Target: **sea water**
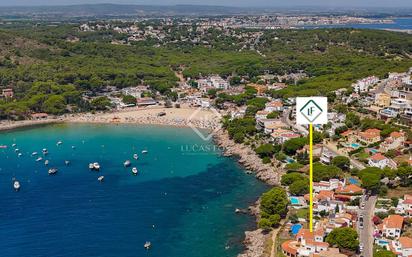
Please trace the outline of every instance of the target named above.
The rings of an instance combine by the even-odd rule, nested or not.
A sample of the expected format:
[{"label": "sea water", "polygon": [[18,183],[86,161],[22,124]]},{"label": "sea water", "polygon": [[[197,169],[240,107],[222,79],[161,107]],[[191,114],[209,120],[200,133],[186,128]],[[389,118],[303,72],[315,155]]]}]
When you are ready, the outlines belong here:
[{"label": "sea water", "polygon": [[[178,257],[212,257],[235,256],[243,250],[244,231],[255,227],[254,217],[234,213],[235,208],[246,208],[269,188],[244,171],[233,159],[223,157],[210,141],[204,141],[189,128],[180,128],[153,126],[115,125],[74,125],[60,124],[0,133],[0,145],[8,145],[8,149],[0,149],[0,257],[25,256],[109,256],[118,257],[135,256]],[[102,169],[98,172],[89,170],[88,164],[92,162],[99,162]],[[17,193],[13,188],[13,179],[20,181],[21,189]],[[47,172],[50,167],[58,168],[58,173],[53,176]],[[142,246],[149,240],[153,246],[148,251]],[[132,162],[131,168],[122,166],[125,159]],[[132,167],[136,167],[140,173],[136,176],[132,174]],[[49,154],[45,156],[41,154],[43,148],[48,148]],[[100,176],[105,176],[104,183],[96,180]],[[19,148],[22,156],[18,157],[15,148]],[[132,158],[136,152],[139,156],[138,161]],[[40,156],[44,159],[40,162],[34,161]],[[66,160],[71,162],[69,166],[64,165]],[[44,165],[45,160],[49,160],[49,166]],[[38,152],[38,156],[30,156],[34,152]],[[56,145],[61,139],[62,145]],[[141,150],[148,150],[144,155]]]}]

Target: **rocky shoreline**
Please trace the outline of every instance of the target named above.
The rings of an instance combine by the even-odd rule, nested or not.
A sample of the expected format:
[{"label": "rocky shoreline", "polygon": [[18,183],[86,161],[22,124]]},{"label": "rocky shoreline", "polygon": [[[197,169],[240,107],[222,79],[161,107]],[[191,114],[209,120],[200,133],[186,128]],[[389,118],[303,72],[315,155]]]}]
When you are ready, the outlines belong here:
[{"label": "rocky shoreline", "polygon": [[223,150],[225,156],[230,156],[239,157],[238,162],[248,170],[255,174],[257,178],[270,185],[274,186],[279,184],[281,173],[281,169],[276,168],[269,164],[264,164],[259,156],[255,152],[251,147],[242,144],[238,144],[231,140],[227,132],[223,130],[220,130],[214,134],[214,140],[217,145]]},{"label": "rocky shoreline", "polygon": [[[214,141],[223,151],[225,156],[230,156],[239,157],[238,162],[248,170],[253,173],[254,173],[257,178],[270,185],[273,186],[279,185],[282,172],[281,168],[276,168],[268,164],[264,164],[259,156],[248,146],[236,143],[230,139],[228,134],[225,130],[220,130],[214,134]],[[243,243],[246,248],[244,252],[238,255],[238,257],[267,257],[265,254],[266,241],[271,237],[271,233],[266,233],[261,229],[257,229],[253,231],[245,231],[245,239]],[[256,221],[260,219],[259,199],[254,205],[249,207],[250,214],[256,217]]]}]

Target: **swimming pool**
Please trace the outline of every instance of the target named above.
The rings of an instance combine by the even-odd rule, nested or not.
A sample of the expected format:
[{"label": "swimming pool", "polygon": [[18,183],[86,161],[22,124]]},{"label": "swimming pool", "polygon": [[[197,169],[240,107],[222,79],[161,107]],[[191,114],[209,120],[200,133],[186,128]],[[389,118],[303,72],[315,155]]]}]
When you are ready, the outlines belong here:
[{"label": "swimming pool", "polygon": [[286,157],[287,162],[290,163],[294,163],[295,161],[295,160],[289,157]]},{"label": "swimming pool", "polygon": [[383,240],[379,240],[378,243],[380,245],[387,245],[390,243],[387,241]]},{"label": "swimming pool", "polygon": [[295,224],[291,226],[291,231],[292,235],[296,235],[302,227],[302,225],[300,224]]},{"label": "swimming pool", "polygon": [[361,146],[359,144],[355,143],[351,143],[350,146],[355,149],[359,148]]},{"label": "swimming pool", "polygon": [[373,148],[369,149],[370,152],[376,154],[374,153],[378,153],[378,150]]},{"label": "swimming pool", "polygon": [[289,198],[292,205],[299,205],[300,203],[299,199],[296,197],[291,197]]},{"label": "swimming pool", "polygon": [[358,180],[354,178],[352,178],[352,177],[348,179],[349,183],[352,184],[359,185],[360,184]]}]

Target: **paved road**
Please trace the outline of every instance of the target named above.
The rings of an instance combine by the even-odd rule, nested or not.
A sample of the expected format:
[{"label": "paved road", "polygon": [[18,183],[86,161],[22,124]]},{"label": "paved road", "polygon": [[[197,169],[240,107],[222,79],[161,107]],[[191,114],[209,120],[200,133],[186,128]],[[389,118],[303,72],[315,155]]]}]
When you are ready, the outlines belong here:
[{"label": "paved road", "polygon": [[365,203],[365,208],[362,210],[360,210],[359,215],[363,214],[363,227],[361,230],[359,227],[359,222],[358,225],[358,230],[360,238],[360,242],[364,245],[364,249],[362,253],[359,255],[366,257],[372,257],[373,255],[373,224],[372,220],[374,212],[376,202],[377,198],[376,196],[371,196]]}]

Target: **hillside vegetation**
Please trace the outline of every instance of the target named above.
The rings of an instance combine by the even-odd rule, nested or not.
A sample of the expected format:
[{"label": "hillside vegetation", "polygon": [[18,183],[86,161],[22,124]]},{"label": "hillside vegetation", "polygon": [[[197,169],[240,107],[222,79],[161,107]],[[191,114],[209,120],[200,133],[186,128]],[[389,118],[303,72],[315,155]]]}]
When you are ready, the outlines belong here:
[{"label": "hillside vegetation", "polygon": [[[201,75],[216,74],[227,76],[234,74],[248,77],[252,80],[266,71],[276,74],[284,74],[300,71],[307,72],[309,78],[278,92],[278,96],[311,95],[324,94],[335,89],[349,86],[355,80],[371,75],[383,76],[392,71],[404,71],[412,66],[412,36],[400,33],[372,30],[331,29],[313,30],[286,30],[266,31],[256,47],[262,54],[249,50],[239,51],[236,38],[222,35],[215,31],[211,31],[208,37],[213,44],[209,47],[181,42],[154,47],[155,42],[149,40],[131,45],[114,45],[109,42],[121,36],[112,32],[79,32],[76,25],[61,25],[55,26],[22,27],[0,31],[0,87],[14,87],[16,98],[11,102],[0,102],[0,118],[19,118],[31,111],[43,111],[54,109],[53,113],[62,113],[61,106],[72,105],[72,110],[89,110],[88,106],[80,97],[83,92],[97,92],[106,86],[126,87],[144,83],[166,95],[177,82],[174,72],[182,69],[185,76],[193,78]],[[81,42],[68,42],[69,37],[78,37]]]}]

